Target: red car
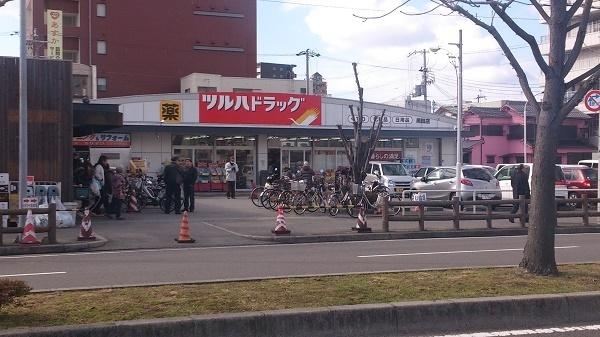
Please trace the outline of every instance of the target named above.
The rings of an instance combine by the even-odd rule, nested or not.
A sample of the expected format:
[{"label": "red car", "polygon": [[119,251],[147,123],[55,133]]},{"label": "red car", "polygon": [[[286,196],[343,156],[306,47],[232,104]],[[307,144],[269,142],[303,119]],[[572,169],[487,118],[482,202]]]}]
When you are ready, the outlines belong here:
[{"label": "red car", "polygon": [[583,194],[587,194],[591,198],[596,198],[598,187],[598,177],[597,170],[584,165],[561,165],[567,184],[569,198],[581,198]]}]

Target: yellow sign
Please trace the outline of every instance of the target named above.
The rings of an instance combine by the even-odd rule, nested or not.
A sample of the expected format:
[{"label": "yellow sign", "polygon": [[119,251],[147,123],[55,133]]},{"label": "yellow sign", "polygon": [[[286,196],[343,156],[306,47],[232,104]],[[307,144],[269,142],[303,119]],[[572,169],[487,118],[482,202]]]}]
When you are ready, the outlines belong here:
[{"label": "yellow sign", "polygon": [[160,119],[161,123],[180,123],[182,119],[182,105],[181,101],[161,100],[160,103]]},{"label": "yellow sign", "polygon": [[58,10],[47,10],[46,14],[47,18],[47,57],[50,59],[54,59],[63,60],[63,15],[62,11]]}]

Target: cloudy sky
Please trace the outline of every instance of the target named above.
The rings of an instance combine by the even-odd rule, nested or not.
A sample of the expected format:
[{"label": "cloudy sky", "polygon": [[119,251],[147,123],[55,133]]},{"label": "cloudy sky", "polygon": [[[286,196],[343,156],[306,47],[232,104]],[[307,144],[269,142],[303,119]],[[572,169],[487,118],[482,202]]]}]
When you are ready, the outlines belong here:
[{"label": "cloudy sky", "polygon": [[[415,85],[421,82],[423,59],[422,53],[409,56],[412,51],[441,47],[437,53],[427,53],[427,66],[430,70],[430,78],[433,82],[428,88],[429,96],[437,105],[452,104],[456,99],[456,72],[448,57],[448,53],[458,56],[458,47],[448,44],[458,42],[458,30],[463,29],[464,97],[466,101],[475,100],[477,96],[486,96],[484,100],[521,99],[522,94],[514,72],[493,38],[486,32],[469,21],[443,9],[437,9],[426,15],[407,15],[433,9],[434,3],[424,0],[412,0],[395,12],[382,18],[364,21],[355,16],[381,16],[406,0],[258,0],[258,61],[296,64],[298,79],[305,79],[305,58],[294,54],[308,48],[322,54],[310,60],[310,73],[318,71],[328,83],[329,93],[335,97],[356,98],[356,88],[353,76],[351,62],[358,62],[361,83],[365,90],[365,100],[401,104],[413,91]],[[0,55],[18,55],[18,36],[12,34],[18,30],[18,1],[14,1],[0,9]],[[525,42],[517,38],[496,18],[494,22],[516,54],[526,70],[535,93],[540,91],[540,73]],[[538,15],[531,6],[518,5],[508,12],[516,21],[537,38],[546,34],[546,28],[539,23]],[[489,10],[480,9],[474,12],[487,23],[493,19]]]}]

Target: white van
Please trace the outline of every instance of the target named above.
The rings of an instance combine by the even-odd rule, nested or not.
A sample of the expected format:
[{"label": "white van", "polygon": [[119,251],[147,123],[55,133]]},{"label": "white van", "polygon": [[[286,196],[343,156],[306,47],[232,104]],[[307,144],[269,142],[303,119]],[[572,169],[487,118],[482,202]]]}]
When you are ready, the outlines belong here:
[{"label": "white van", "polygon": [[[518,168],[519,164],[506,164],[496,173],[495,177],[499,182],[500,188],[502,191],[502,199],[513,199],[511,180],[512,175]],[[567,186],[565,178],[561,168],[557,165],[555,165],[555,198],[568,198],[568,193]],[[533,164],[529,163],[524,163],[524,169],[528,176],[529,183],[531,188],[532,176],[532,171]]]},{"label": "white van", "polygon": [[580,160],[578,163],[578,165],[583,165],[587,166],[591,168],[598,168],[598,160]]},{"label": "white van", "polygon": [[413,178],[407,171],[403,165],[403,164],[395,162],[374,162],[369,162],[367,169],[367,173],[373,174],[380,177],[380,182],[389,188],[390,192],[394,192],[401,193],[404,189],[409,189]]}]

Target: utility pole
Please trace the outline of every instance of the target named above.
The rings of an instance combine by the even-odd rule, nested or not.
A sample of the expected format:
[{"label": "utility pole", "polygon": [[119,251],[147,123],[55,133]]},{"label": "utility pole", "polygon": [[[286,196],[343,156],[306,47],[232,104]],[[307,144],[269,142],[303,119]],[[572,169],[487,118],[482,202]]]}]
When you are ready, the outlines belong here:
[{"label": "utility pole", "polygon": [[477,104],[478,102],[479,104],[481,99],[485,99],[487,97],[482,95],[482,91],[480,90],[479,89],[479,94],[474,98],[477,100]]},{"label": "utility pole", "polygon": [[320,54],[316,52],[309,49],[300,52],[296,54],[296,56],[300,56],[305,55],[306,57],[306,94],[310,96],[310,85],[309,64],[309,58],[312,57],[318,57],[321,55]]},{"label": "utility pole", "polygon": [[[26,19],[27,15],[26,6],[26,0],[20,0],[20,45],[19,74],[19,171],[18,169],[19,177],[18,190],[19,204],[19,208],[23,208],[23,200],[26,196],[27,184],[26,179],[28,172],[28,126],[27,88],[27,30]],[[20,224],[24,226],[24,217],[20,216]]]},{"label": "utility pole", "polygon": [[410,53],[409,52],[408,58],[409,57],[415,54],[419,54],[419,53],[423,55],[423,65],[421,69],[420,70],[422,73],[421,91],[423,95],[425,106],[425,111],[430,112],[428,108],[427,95],[428,76],[427,59],[426,60],[427,49],[422,49],[424,50],[416,50]]},{"label": "utility pole", "polygon": [[461,195],[462,163],[462,140],[461,136],[462,126],[463,95],[462,78],[463,69],[462,40],[462,30],[459,30],[459,39],[458,43],[451,43],[449,44],[457,46],[459,50],[458,63],[458,78],[457,121],[457,137],[456,141],[457,145],[456,180],[457,195],[460,199]]}]

